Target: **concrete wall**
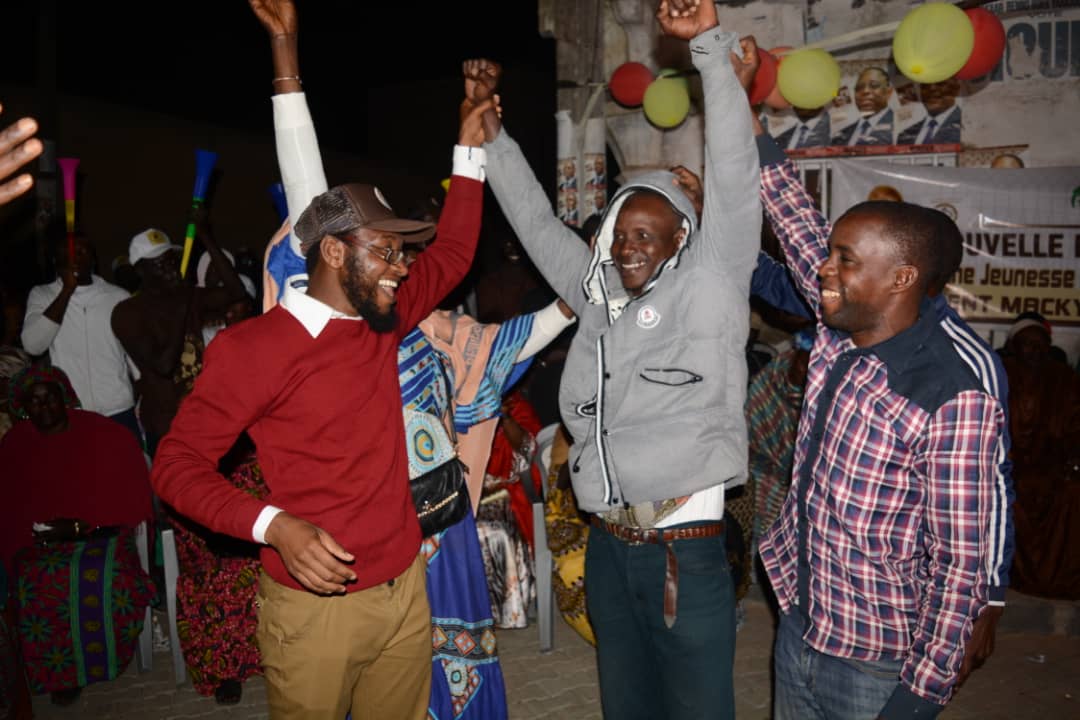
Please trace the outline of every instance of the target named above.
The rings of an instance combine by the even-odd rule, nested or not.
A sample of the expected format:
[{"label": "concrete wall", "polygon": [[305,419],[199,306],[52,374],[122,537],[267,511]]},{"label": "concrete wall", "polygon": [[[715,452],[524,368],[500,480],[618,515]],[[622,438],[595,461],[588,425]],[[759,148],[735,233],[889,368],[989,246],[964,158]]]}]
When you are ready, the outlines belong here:
[{"label": "concrete wall", "polygon": [[[1080,9],[1076,3],[1020,0],[986,5],[1003,19],[1009,38],[1006,56],[999,69],[988,78],[967,83],[961,93],[964,121],[962,143],[972,149],[1003,146],[1028,146],[1022,155],[1028,167],[1080,165],[1080,133],[1076,118],[1080,116]],[[861,29],[900,20],[916,4],[902,0],[755,0],[740,4],[723,4],[718,7],[721,24],[744,35],[753,34],[761,47],[798,46]],[[663,41],[654,18],[655,3],[650,0],[616,0],[606,15],[604,58],[605,79],[623,62],[639,61],[656,70],[667,67],[689,68],[689,60],[676,44]],[[609,101],[605,109],[609,130],[609,141],[625,159],[625,168],[654,167],[679,161],[689,165],[700,156],[700,126],[694,123],[695,108],[687,122],[675,130],[659,131],[646,122],[640,109],[627,109]],[[888,59],[891,51],[891,31],[832,51],[838,60]],[[770,115],[770,130],[782,131],[791,121],[789,112]],[[907,121],[916,122],[920,108]]]}]

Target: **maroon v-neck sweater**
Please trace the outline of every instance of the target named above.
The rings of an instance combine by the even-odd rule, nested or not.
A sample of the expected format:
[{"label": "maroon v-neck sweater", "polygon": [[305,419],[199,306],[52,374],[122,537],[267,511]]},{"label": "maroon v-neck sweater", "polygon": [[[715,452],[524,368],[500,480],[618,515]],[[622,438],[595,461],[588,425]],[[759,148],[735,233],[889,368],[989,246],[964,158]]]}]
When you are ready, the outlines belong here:
[{"label": "maroon v-neck sweater", "polygon": [[[395,333],[374,333],[365,322],[334,318],[315,338],[282,306],[223,331],[207,349],[202,371],[160,445],[152,473],[152,485],[164,501],[212,530],[250,540],[256,518],[268,503],[320,526],[357,558],[353,566],[359,581],[348,585],[349,592],[371,587],[401,574],[416,557],[421,538],[408,486],[408,473],[396,359],[399,341],[463,278],[472,261],[479,232],[483,183],[454,175],[435,241],[413,264],[398,293],[399,322]],[[264,502],[237,489],[216,471],[216,463],[245,428],[252,437],[270,494]],[[279,583],[299,589],[276,551],[266,546],[261,553],[264,569]]]}]

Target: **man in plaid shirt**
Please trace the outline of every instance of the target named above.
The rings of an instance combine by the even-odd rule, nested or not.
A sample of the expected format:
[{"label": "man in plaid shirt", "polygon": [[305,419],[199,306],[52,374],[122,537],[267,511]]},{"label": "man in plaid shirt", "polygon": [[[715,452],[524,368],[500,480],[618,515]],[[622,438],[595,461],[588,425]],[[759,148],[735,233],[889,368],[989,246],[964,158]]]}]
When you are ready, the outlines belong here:
[{"label": "man in plaid shirt", "polygon": [[783,612],[776,647],[776,718],[934,718],[952,695],[974,619],[988,600],[988,532],[1003,411],[957,352],[925,296],[928,283],[941,274],[939,245],[952,223],[942,212],[904,203],[870,202],[854,206],[831,229],[803,192],[794,167],[773,142],[759,132],[763,190],[795,281],[821,321],[812,353],[795,455],[792,487],[780,518],[761,542],[761,554]]}]

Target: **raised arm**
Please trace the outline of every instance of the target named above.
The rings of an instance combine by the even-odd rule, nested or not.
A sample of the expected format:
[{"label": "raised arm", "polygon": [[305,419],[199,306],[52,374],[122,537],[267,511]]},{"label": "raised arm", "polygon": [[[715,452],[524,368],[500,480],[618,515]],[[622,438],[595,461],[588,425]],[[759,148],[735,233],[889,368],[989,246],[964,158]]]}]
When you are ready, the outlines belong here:
[{"label": "raised arm", "polygon": [[[750,294],[761,298],[774,307],[799,317],[809,317],[809,311],[796,290],[786,267],[763,251],[759,251],[751,279]],[[671,168],[672,173],[676,175],[676,184],[690,199],[700,222],[703,206],[704,190],[700,177],[682,165]]]},{"label": "raised arm", "polygon": [[206,209],[201,207],[194,211],[194,222],[196,237],[209,254],[212,266],[223,283],[222,287],[205,287],[198,296],[202,309],[223,312],[232,304],[248,297],[247,292],[234,265],[224,254],[210,230]]},{"label": "raised arm", "polygon": [[[32,118],[22,118],[0,132],[0,181],[5,180],[17,170],[40,155],[43,150],[43,143],[34,136],[38,129],[38,122]],[[23,173],[0,184],[0,205],[4,205],[27,192],[33,186],[33,176],[29,173]]]},{"label": "raised arm", "polygon": [[797,287],[816,316],[818,312],[820,287],[818,279],[818,269],[829,256],[828,241],[831,227],[798,177],[797,169],[771,137],[763,131],[755,116],[753,120],[759,132],[757,138],[761,160],[760,179],[760,192],[763,207],[784,252],[787,263]]},{"label": "raised arm", "polygon": [[[499,205],[531,259],[548,283],[576,314],[580,314],[587,302],[581,284],[591,253],[575,231],[564,224],[554,213],[548,198],[517,144],[504,130],[497,113],[490,111],[483,115],[483,124],[486,142],[488,181]],[[495,64],[485,60],[466,61],[464,69],[467,77],[478,78],[480,73],[493,73],[487,67]]]},{"label": "raised arm", "polygon": [[458,143],[453,149],[453,171],[445,206],[440,214],[435,240],[419,257],[410,269],[409,277],[400,290],[398,306],[400,314],[399,333],[403,336],[424,319],[436,306],[464,277],[472,263],[478,239],[481,220],[486,158],[483,144],[482,116],[489,109],[498,115],[497,96],[490,94],[476,105],[463,103]]},{"label": "raised arm", "polygon": [[760,205],[757,195],[758,158],[748,111],[739,111],[748,104],[745,90],[757,68],[757,49],[753,38],[738,39],[734,33],[719,29],[714,3],[678,2],[663,0],[656,11],[658,21],[665,34],[689,41],[692,61],[701,74],[705,99],[705,190],[699,238],[691,252],[699,253],[703,260],[747,288],[760,246]]},{"label": "raised arm", "polygon": [[[293,0],[249,0],[250,5],[270,37],[274,75],[272,83],[274,93],[272,98],[275,134],[279,168],[289,210],[290,225],[295,226],[296,220],[314,197],[328,189],[314,126],[302,87],[300,75],[297,44],[298,36],[298,19]],[[299,255],[298,240],[290,235],[293,250]]]}]

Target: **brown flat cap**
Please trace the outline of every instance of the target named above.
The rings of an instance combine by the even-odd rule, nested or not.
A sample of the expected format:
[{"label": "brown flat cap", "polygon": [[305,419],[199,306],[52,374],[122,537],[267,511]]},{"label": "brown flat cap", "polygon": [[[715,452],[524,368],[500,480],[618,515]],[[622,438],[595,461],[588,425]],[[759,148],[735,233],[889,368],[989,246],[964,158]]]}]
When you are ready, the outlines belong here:
[{"label": "brown flat cap", "polygon": [[325,235],[341,236],[362,228],[392,232],[403,235],[406,242],[414,243],[429,240],[435,233],[434,223],[397,217],[379,189],[370,184],[350,184],[335,187],[315,197],[299,217],[293,231],[300,242],[301,250],[305,256]]}]

